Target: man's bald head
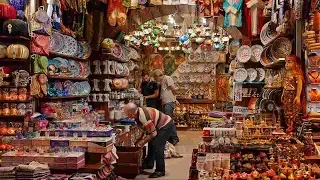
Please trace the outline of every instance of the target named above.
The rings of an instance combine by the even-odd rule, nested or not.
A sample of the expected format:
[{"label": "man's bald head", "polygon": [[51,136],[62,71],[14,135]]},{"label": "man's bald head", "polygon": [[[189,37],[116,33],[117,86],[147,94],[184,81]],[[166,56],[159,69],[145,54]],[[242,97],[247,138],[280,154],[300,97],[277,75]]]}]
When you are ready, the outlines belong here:
[{"label": "man's bald head", "polygon": [[126,115],[130,118],[136,118],[137,111],[138,109],[137,105],[131,102],[130,102],[124,106],[124,111]]}]

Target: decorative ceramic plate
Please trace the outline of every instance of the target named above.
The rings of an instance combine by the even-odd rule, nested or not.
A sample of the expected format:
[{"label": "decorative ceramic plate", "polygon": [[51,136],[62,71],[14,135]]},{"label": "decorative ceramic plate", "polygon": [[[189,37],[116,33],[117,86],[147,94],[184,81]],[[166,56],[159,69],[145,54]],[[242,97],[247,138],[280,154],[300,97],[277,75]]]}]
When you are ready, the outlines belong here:
[{"label": "decorative ceramic plate", "polygon": [[62,49],[60,53],[71,56],[77,56],[78,48],[77,42],[73,37],[64,35],[64,41],[63,43],[65,44],[63,49]]},{"label": "decorative ceramic plate", "polygon": [[48,68],[51,64],[52,65],[54,66],[56,70],[55,73],[59,72],[58,71],[58,69],[61,65],[61,62],[56,59],[50,59],[48,62]]},{"label": "decorative ceramic plate", "polygon": [[191,71],[191,65],[187,63],[186,65],[185,63],[185,71],[186,73],[190,73]]},{"label": "decorative ceramic plate", "polygon": [[90,57],[92,50],[89,44],[84,41],[82,41],[81,44],[82,46],[84,51],[84,55],[81,57],[84,59],[86,59]]},{"label": "decorative ceramic plate", "polygon": [[263,45],[266,45],[271,42],[278,36],[275,27],[271,21],[268,22],[263,26],[260,34],[260,38]]},{"label": "decorative ceramic plate", "polygon": [[197,73],[198,69],[196,65],[192,65],[194,66],[191,66],[191,72],[195,73],[196,71]]},{"label": "decorative ceramic plate", "polygon": [[194,53],[190,53],[190,55],[188,57],[189,62],[194,62],[196,58],[196,54]]},{"label": "decorative ceramic plate", "polygon": [[190,75],[190,82],[192,83],[196,82],[196,76],[194,75]]},{"label": "decorative ceramic plate", "polygon": [[209,83],[211,80],[211,76],[209,74],[205,74],[203,77],[203,82],[205,83]]},{"label": "decorative ceramic plate", "polygon": [[210,65],[206,65],[204,71],[206,73],[210,73],[212,70],[212,66]]},{"label": "decorative ceramic plate", "polygon": [[278,59],[281,58],[285,58],[285,57],[290,55],[292,50],[292,46],[291,42],[288,38],[282,37],[278,38],[277,38],[273,43],[271,47],[271,51],[270,51],[274,57],[274,58]]},{"label": "decorative ceramic plate", "polygon": [[205,62],[205,54],[203,53],[199,53],[199,57],[200,55],[199,60],[198,62]]},{"label": "decorative ceramic plate", "polygon": [[124,71],[122,70],[124,69],[122,63],[116,63],[116,74],[121,75],[122,75]]},{"label": "decorative ceramic plate", "polygon": [[74,92],[75,94],[73,95],[82,95],[84,90],[82,88],[80,82],[77,82],[73,83],[73,85],[75,90]]},{"label": "decorative ceramic plate", "polygon": [[77,56],[78,58],[82,58],[84,56],[85,52],[84,53],[84,48],[80,42],[77,42],[78,50]]},{"label": "decorative ceramic plate", "polygon": [[80,75],[81,70],[81,66],[79,62],[78,61],[70,60],[69,61],[69,65],[70,63],[68,70],[69,68],[70,75],[74,77],[79,77]]},{"label": "decorative ceramic plate", "polygon": [[235,81],[238,82],[243,82],[247,79],[248,75],[246,69],[242,68],[239,68],[234,71],[234,75],[233,76]]},{"label": "decorative ceramic plate", "polygon": [[248,74],[247,81],[250,82],[254,82],[252,81],[256,80],[257,76],[257,71],[255,69],[251,68],[250,68],[248,69],[247,70],[247,76]]},{"label": "decorative ceramic plate", "polygon": [[205,71],[205,64],[198,64],[197,67],[197,72],[202,73]]},{"label": "decorative ceramic plate", "polygon": [[265,76],[265,70],[262,68],[257,68],[256,70],[258,73],[256,81],[261,82],[264,80]]},{"label": "decorative ceramic plate", "polygon": [[72,95],[72,93],[73,95],[75,90],[74,89],[73,83],[69,80],[68,80],[63,83],[63,87],[67,90],[68,94]]},{"label": "decorative ceramic plate", "polygon": [[59,70],[60,72],[61,73],[65,73],[69,71],[69,65],[70,67],[69,61],[65,59],[60,57],[55,57],[57,58],[53,58],[61,63],[59,64],[58,68]]},{"label": "decorative ceramic plate", "polygon": [[112,51],[113,56],[118,57],[116,58],[121,58],[123,55],[123,51],[121,45],[117,43],[115,43],[115,45]]},{"label": "decorative ceramic plate", "polygon": [[90,93],[91,89],[90,85],[87,81],[83,81],[82,83],[81,81],[81,86],[83,90],[83,92],[82,90],[83,94],[87,95],[88,94]]},{"label": "decorative ceramic plate", "polygon": [[178,68],[178,71],[181,73],[185,73],[186,69],[186,64],[184,63],[182,64],[180,64]]},{"label": "decorative ceramic plate", "polygon": [[203,76],[199,75],[197,78],[196,82],[198,83],[202,83],[203,81]]},{"label": "decorative ceramic plate", "polygon": [[240,47],[237,52],[237,56],[236,56],[238,61],[242,63],[245,63],[249,61],[251,57],[252,53],[251,52],[251,48],[249,46],[245,45],[244,45]]},{"label": "decorative ceramic plate", "polygon": [[261,58],[262,50],[263,52],[263,47],[260,45],[253,45],[251,48],[252,56],[250,60],[254,62],[260,62]]},{"label": "decorative ceramic plate", "polygon": [[60,52],[64,47],[64,36],[60,33],[56,31],[52,31],[52,33],[50,41],[50,51],[56,52]]},{"label": "decorative ceramic plate", "polygon": [[201,58],[201,53],[196,52],[195,54],[194,52],[195,58],[194,62],[200,62]]},{"label": "decorative ceramic plate", "polygon": [[229,52],[231,56],[236,56],[237,52],[241,45],[240,41],[236,39],[232,41],[229,46]]}]

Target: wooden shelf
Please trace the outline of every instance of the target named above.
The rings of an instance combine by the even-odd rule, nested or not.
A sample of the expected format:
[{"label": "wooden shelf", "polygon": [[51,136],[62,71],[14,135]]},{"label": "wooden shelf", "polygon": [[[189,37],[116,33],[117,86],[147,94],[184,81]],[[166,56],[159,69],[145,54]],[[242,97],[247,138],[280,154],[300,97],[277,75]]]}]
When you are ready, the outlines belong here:
[{"label": "wooden shelf", "polygon": [[236,84],[244,84],[242,85],[247,84],[260,85],[265,85],[265,82],[233,82]]},{"label": "wooden shelf", "polygon": [[73,77],[69,77],[59,76],[48,76],[49,79],[58,79],[67,80],[82,81],[88,81],[88,78]]},{"label": "wooden shelf", "polygon": [[181,99],[177,98],[177,100],[178,100],[180,104],[213,104],[214,102],[214,101],[207,99]]},{"label": "wooden shelf", "polygon": [[75,60],[80,61],[88,61],[89,63],[89,60],[87,59],[80,58],[73,56],[71,56],[59,53],[54,52],[50,52],[50,56],[58,57],[62,57],[63,58]]},{"label": "wooden shelf", "polygon": [[0,40],[16,41],[18,40],[29,41],[30,41],[30,38],[29,37],[19,36],[12,36],[0,35]]},{"label": "wooden shelf", "polygon": [[116,78],[127,78],[128,76],[127,75],[123,75],[109,74],[92,74],[89,76],[99,78],[104,77],[108,77],[108,76]]},{"label": "wooden shelf", "polygon": [[31,102],[31,100],[19,101],[21,100],[0,100],[0,103],[26,103]]},{"label": "wooden shelf", "polygon": [[7,115],[9,116],[5,115],[1,115],[0,118],[23,118],[26,116],[22,115],[18,115],[12,116],[14,115]]},{"label": "wooden shelf", "polygon": [[274,62],[269,64],[266,66],[264,67],[268,68],[272,68],[281,67],[285,65],[285,61],[281,60],[281,61]]},{"label": "wooden shelf", "polygon": [[0,63],[3,62],[29,62],[29,60],[27,59],[20,59],[16,58],[18,59],[6,58],[0,58]]},{"label": "wooden shelf", "polygon": [[90,95],[79,95],[77,96],[63,96],[59,97],[61,96],[57,97],[43,97],[42,99],[54,100],[67,99],[71,99],[82,98],[86,98]]}]

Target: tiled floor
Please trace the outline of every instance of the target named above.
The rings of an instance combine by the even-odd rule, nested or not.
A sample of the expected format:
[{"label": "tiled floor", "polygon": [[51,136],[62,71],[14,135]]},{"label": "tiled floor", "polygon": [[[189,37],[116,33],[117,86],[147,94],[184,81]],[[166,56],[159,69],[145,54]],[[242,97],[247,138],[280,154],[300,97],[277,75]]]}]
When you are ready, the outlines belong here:
[{"label": "tiled floor", "polygon": [[[180,141],[178,145],[176,147],[177,151],[182,155],[183,155],[183,158],[175,159],[167,159],[166,162],[166,176],[161,178],[157,178],[160,180],[186,180],[188,179],[190,163],[191,163],[191,158],[192,150],[197,147],[201,139],[202,131],[179,131],[178,134]],[[148,175],[143,175],[141,174],[134,179],[139,180],[143,180],[148,179]],[[153,172],[152,170],[148,170],[147,172]]]}]

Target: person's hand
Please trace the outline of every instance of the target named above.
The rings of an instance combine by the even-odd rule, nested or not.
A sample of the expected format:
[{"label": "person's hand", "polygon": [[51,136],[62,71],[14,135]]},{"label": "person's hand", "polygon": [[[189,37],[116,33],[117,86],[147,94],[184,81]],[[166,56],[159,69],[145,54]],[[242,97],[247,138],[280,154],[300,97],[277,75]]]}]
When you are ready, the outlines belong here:
[{"label": "person's hand", "polygon": [[298,96],[296,96],[294,100],[294,102],[298,105],[300,105],[301,101],[300,102],[300,97]]},{"label": "person's hand", "polygon": [[134,145],[137,147],[141,147],[145,144],[143,140],[139,141]]}]

